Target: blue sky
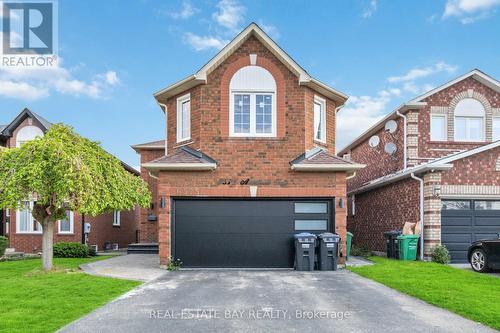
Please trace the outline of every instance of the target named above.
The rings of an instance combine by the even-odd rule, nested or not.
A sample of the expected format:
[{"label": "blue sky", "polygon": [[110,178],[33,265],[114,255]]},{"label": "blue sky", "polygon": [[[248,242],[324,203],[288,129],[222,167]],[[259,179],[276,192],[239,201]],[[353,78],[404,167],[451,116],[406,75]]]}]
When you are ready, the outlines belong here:
[{"label": "blue sky", "polygon": [[59,55],[62,60],[58,68],[33,72],[0,70],[0,123],[7,123],[26,106],[53,122],[62,122],[72,125],[82,135],[100,141],[107,150],[131,165],[138,166],[138,157],[129,145],[164,138],[164,116],[151,96],[154,92],[194,72],[206,62],[228,41],[250,22],[255,21],[285,50],[314,77],[352,96],[347,105],[339,114],[337,145],[339,149],[395,107],[424,91],[450,80],[474,68],[479,68],[495,78],[500,79],[500,0],[470,0],[378,1],[374,0],[330,1],[270,1],[260,0],[244,2],[235,0],[175,1],[118,1],[79,1],[59,0]]}]

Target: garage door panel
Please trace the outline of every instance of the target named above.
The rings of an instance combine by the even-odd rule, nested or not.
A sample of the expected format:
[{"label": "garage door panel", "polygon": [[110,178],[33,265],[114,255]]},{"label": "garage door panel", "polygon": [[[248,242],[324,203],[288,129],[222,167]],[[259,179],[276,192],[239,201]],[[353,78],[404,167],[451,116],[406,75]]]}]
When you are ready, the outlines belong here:
[{"label": "garage door panel", "polygon": [[[264,211],[266,216],[289,216],[292,208],[293,210],[293,203],[286,201],[260,201],[262,200],[250,201],[222,200],[180,200],[176,202],[176,216],[221,216],[236,217],[241,216],[243,212],[247,216],[262,216]],[[227,202],[231,202],[230,206]]]},{"label": "garage door panel", "polygon": [[498,228],[500,224],[500,213],[499,216],[495,217],[491,217],[477,216],[475,220],[475,226],[481,227],[482,226],[487,227]]},{"label": "garage door panel", "polygon": [[451,262],[454,263],[460,263],[467,262],[467,250],[456,250],[458,251],[449,250],[449,253],[451,257]]},{"label": "garage door panel", "polygon": [[[184,199],[174,200],[173,213],[173,255],[182,261],[185,267],[214,267],[289,268],[293,267],[293,245],[294,223],[295,219],[326,219],[328,228],[334,228],[330,214],[295,214],[294,207],[295,202],[329,202],[325,200],[287,200],[275,199],[263,200],[233,199]],[[332,209],[330,202],[328,210]]]},{"label": "garage door panel", "polygon": [[[478,240],[491,239],[497,239],[498,237],[498,236],[497,232],[493,232],[489,233],[482,232],[480,233],[476,233],[474,236],[474,241]],[[500,232],[500,229],[498,229],[498,232]]]},{"label": "garage door panel", "polygon": [[448,218],[447,225],[449,227],[472,227],[473,225],[473,217],[467,216],[454,216],[453,218],[451,215],[449,220]]},{"label": "garage door panel", "polygon": [[469,210],[442,210],[441,221],[441,241],[450,251],[452,262],[467,262],[467,252],[469,247],[472,242],[477,240],[495,238],[497,232],[500,232],[500,211],[483,209],[479,210],[471,209],[476,206],[474,200],[469,200],[471,203]]},{"label": "garage door panel", "polygon": [[238,217],[228,216],[217,217],[203,216],[198,217],[192,216],[176,216],[184,222],[176,225],[176,232],[181,233],[187,233],[192,232],[193,228],[197,229],[197,233],[255,233],[289,233],[293,232],[293,225],[290,224],[290,216],[286,217],[280,216],[276,217],[262,216],[243,216]]},{"label": "garage door panel", "polygon": [[472,236],[471,234],[461,233],[457,234],[451,233],[446,233],[442,235],[442,242],[457,243],[465,243],[469,244],[472,240]]},{"label": "garage door panel", "polygon": [[[176,256],[188,267],[258,267],[284,268],[293,267],[293,243],[287,234],[279,236],[274,235],[250,234],[246,235],[238,234],[198,234],[194,235],[187,235],[176,240],[177,244],[176,249],[180,256]],[[214,246],[216,243],[225,245],[223,246]]]}]

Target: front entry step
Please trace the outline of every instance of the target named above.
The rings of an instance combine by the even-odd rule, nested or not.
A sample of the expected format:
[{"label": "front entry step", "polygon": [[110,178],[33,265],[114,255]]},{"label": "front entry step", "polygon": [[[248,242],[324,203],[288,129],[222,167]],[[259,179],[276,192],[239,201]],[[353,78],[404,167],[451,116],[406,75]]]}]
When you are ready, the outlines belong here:
[{"label": "front entry step", "polygon": [[158,254],[159,252],[159,248],[158,243],[136,243],[132,244],[129,244],[127,251],[127,254]]}]

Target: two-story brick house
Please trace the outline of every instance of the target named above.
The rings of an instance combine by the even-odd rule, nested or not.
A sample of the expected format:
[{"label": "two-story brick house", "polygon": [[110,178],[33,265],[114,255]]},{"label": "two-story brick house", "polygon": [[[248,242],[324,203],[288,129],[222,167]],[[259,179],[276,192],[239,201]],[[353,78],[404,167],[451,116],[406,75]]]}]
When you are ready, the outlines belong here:
[{"label": "two-story brick house", "polygon": [[154,94],[166,117],[166,136],[164,140],[132,146],[141,154],[141,175],[150,185],[154,200],[152,208],[141,213],[141,242],[159,241],[160,264],[166,264],[171,256],[182,260],[185,267],[293,267],[293,234],[300,231],[321,232],[328,231],[337,232],[345,243],[346,231],[346,178],[364,166],[335,156],[335,114],[347,99],[346,95],[314,79],[253,22],[196,73]]},{"label": "two-story brick house", "polygon": [[423,236],[424,255],[429,256],[434,245],[443,243],[450,251],[453,262],[466,262],[466,252],[470,243],[478,239],[493,238],[500,230],[500,140],[500,82],[478,70],[473,70],[400,106],[340,151],[339,155],[367,165],[365,169],[359,171],[356,177],[348,181],[349,210],[348,215],[348,230],[355,234],[355,243],[366,246],[372,250],[385,251],[384,231],[402,228],[405,222],[423,223]]},{"label": "two-story brick house", "polygon": [[[99,215],[94,217],[90,216],[84,216],[75,212],[68,211],[66,220],[57,221],[54,232],[54,242],[64,241],[69,242],[85,242],[89,245],[97,245],[98,250],[105,250],[105,244],[109,244],[110,248],[115,244],[120,248],[126,248],[128,244],[136,242],[136,236],[138,228],[136,224],[136,209],[128,211],[117,211]],[[0,212],[0,234],[9,237],[9,247],[18,252],[33,253],[41,252],[42,244],[42,229],[40,223],[33,219],[31,212],[28,208],[33,206],[33,202],[26,202],[26,209],[21,210],[7,209]],[[25,142],[41,136],[53,125],[41,116],[25,108],[8,125],[0,125],[0,149],[6,149],[18,147]],[[89,223],[91,227],[87,240],[85,240],[84,223]],[[124,168],[139,177],[139,172],[122,162]]]}]

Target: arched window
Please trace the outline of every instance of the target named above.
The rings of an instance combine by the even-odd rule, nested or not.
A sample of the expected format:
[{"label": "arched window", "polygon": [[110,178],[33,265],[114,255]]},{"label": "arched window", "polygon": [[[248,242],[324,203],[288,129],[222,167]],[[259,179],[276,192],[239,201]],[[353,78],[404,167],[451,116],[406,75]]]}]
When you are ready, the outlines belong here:
[{"label": "arched window", "polygon": [[44,135],[43,131],[39,128],[35,126],[28,126],[21,128],[17,134],[16,139],[16,147],[18,147],[22,145],[22,144],[26,142],[34,139],[38,136],[42,137]]},{"label": "arched window", "polygon": [[230,135],[235,136],[246,137],[250,136],[257,137],[272,137],[276,136],[276,83],[273,76],[264,68],[257,66],[247,66],[238,70],[231,79],[230,84]]},{"label": "arched window", "polygon": [[455,141],[485,141],[485,109],[482,103],[475,99],[467,98],[460,101],[456,106],[454,112],[454,131]]}]

